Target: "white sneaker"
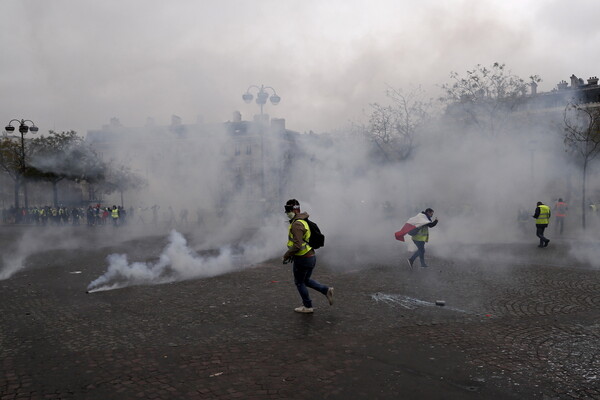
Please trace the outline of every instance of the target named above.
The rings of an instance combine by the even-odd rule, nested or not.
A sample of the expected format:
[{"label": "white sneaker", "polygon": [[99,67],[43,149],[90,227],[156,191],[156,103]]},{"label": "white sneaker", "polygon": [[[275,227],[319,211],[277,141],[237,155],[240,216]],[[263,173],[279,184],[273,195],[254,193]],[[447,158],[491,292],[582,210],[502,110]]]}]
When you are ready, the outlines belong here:
[{"label": "white sneaker", "polygon": [[304,307],[306,306],[300,306],[302,307],[295,308],[294,311],[300,313],[313,313],[313,311],[314,311],[312,307],[310,308]]},{"label": "white sneaker", "polygon": [[326,295],[329,302],[330,306],[333,305],[333,301],[334,289],[333,287],[330,287],[327,292]]}]

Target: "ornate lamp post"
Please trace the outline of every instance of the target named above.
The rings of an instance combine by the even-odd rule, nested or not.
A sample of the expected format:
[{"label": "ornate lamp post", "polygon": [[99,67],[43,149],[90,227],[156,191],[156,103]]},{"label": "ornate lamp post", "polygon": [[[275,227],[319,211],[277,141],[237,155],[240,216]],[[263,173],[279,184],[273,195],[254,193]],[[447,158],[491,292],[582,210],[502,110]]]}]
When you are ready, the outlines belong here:
[{"label": "ornate lamp post", "polygon": [[256,92],[256,102],[260,107],[260,113],[261,117],[260,124],[260,156],[261,168],[260,179],[261,201],[265,201],[266,195],[266,178],[265,153],[264,132],[263,107],[268,100],[274,105],[278,105],[282,98],[276,93],[275,89],[269,86],[265,86],[261,84],[260,86],[254,85],[249,86],[246,92],[242,95],[242,99],[247,103],[249,103],[255,98],[251,92],[251,90]]},{"label": "ornate lamp post", "polygon": [[[36,133],[38,130],[38,128],[33,121],[29,120],[22,119],[20,120],[16,119],[12,119],[5,128],[6,132],[10,133],[14,132],[15,128],[11,123],[16,122],[19,124],[19,130],[21,137],[21,153],[19,162],[20,166],[20,178],[18,179],[23,179],[24,201],[26,210],[28,207],[28,200],[26,183],[24,178],[24,174],[26,165],[25,160],[25,147],[24,136],[27,132]],[[18,188],[15,193],[15,206],[18,212],[19,207]]]},{"label": "ornate lamp post", "polygon": [[[260,105],[261,116],[263,113],[263,107],[266,103],[268,98],[273,105],[277,105],[281,101],[281,97],[277,95],[275,89],[269,86],[265,86],[261,84],[260,88],[259,86],[253,85],[249,86],[245,94],[242,95],[242,99],[247,103],[249,103],[253,100],[254,96],[250,92],[251,89],[257,89],[258,91],[256,95],[256,103]],[[272,95],[269,96],[269,90],[272,91]]]}]

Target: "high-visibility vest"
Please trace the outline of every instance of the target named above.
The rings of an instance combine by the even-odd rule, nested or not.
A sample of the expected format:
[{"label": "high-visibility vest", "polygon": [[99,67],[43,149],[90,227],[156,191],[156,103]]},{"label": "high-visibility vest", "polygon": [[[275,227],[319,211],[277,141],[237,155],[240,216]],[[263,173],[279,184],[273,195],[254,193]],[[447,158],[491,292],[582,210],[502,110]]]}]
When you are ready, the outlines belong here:
[{"label": "high-visibility vest", "polygon": [[546,205],[539,205],[538,207],[540,210],[539,216],[536,220],[536,224],[539,225],[546,225],[549,223],[550,215],[550,209],[551,208]]},{"label": "high-visibility vest", "polygon": [[301,222],[305,228],[305,232],[303,236],[303,243],[301,249],[294,254],[296,256],[300,256],[304,255],[309,252],[312,248],[308,243],[311,233],[308,224],[305,220],[300,219],[293,221],[290,225],[288,229],[288,239],[287,246],[290,250],[294,247],[293,236],[291,232],[291,228],[293,223],[297,222]]},{"label": "high-visibility vest", "polygon": [[111,215],[113,219],[115,219],[119,218],[119,213],[118,209],[114,209],[111,211]]},{"label": "high-visibility vest", "polygon": [[423,225],[425,226],[420,227],[417,233],[412,238],[413,241],[417,241],[428,242],[429,234],[428,229],[428,225]]},{"label": "high-visibility vest", "polygon": [[557,202],[556,207],[556,216],[559,217],[566,217],[566,213],[567,205],[565,202]]}]

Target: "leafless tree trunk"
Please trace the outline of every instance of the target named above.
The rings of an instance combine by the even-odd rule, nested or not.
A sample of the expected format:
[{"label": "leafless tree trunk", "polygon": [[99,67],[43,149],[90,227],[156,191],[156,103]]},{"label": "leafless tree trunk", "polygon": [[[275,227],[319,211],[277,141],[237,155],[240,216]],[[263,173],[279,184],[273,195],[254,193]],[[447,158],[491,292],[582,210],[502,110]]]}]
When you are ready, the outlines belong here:
[{"label": "leafless tree trunk", "polygon": [[582,170],[582,228],[586,230],[586,184],[587,172],[589,164],[596,156],[600,151],[600,108],[588,106],[587,104],[581,104],[570,103],[565,107],[564,114],[565,134],[564,141],[568,151],[572,152],[581,162]]}]

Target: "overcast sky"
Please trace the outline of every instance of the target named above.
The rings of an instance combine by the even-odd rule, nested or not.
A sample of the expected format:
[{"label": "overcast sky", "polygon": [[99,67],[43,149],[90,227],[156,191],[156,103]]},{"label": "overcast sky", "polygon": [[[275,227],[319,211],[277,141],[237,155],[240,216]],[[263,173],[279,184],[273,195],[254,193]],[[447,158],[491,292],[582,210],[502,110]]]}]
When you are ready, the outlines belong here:
[{"label": "overcast sky", "polygon": [[234,110],[240,110],[244,120],[259,112],[257,104],[245,104],[240,97],[250,85],[272,86],[283,99],[277,107],[268,104],[264,110],[272,116],[286,119],[289,130],[324,132],[361,119],[363,109],[370,103],[384,100],[386,85],[399,88],[421,85],[434,97],[437,85],[447,82],[451,71],[463,73],[477,64],[505,63],[512,72],[524,79],[535,73],[543,78],[539,91],[548,91],[572,74],[584,79],[600,74],[600,29],[597,23],[600,7],[599,0],[300,0],[180,0],[174,1],[152,0],[1,0],[0,53],[0,118],[3,126],[12,118],[33,119],[44,133],[50,130],[74,130],[84,135],[87,130],[99,128],[112,117],[118,117],[125,126],[142,126],[150,116],[159,124],[168,124],[173,113],[181,117],[184,123],[194,123],[200,115],[206,123],[229,121]]}]

